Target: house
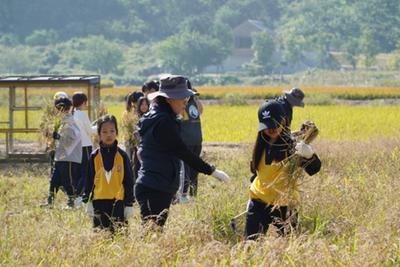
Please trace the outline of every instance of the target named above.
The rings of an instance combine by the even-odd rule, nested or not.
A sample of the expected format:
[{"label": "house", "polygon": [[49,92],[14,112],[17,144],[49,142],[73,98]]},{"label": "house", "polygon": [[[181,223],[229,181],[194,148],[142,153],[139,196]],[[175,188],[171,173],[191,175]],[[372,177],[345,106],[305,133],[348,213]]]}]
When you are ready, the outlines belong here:
[{"label": "house", "polygon": [[[252,61],[254,55],[254,51],[252,48],[252,35],[259,32],[266,31],[275,39],[277,38],[275,32],[265,26],[263,22],[256,20],[246,20],[232,30],[233,36],[233,47],[232,52],[223,62],[220,66],[210,66],[205,69],[205,72],[214,73],[219,73],[233,71],[245,71],[244,66]],[[279,64],[283,62],[282,54],[277,46],[275,53],[272,56],[272,60],[277,65],[283,65],[273,71],[283,73],[289,73],[306,70],[316,66],[316,54],[312,52],[304,52],[302,61],[295,64]]]},{"label": "house", "polygon": [[211,66],[206,68],[205,72],[215,72],[238,71],[243,70],[243,65],[250,62],[254,56],[254,52],[251,48],[252,44],[252,34],[259,32],[266,31],[267,29],[261,21],[253,20],[247,20],[242,23],[236,27],[232,30],[233,36],[233,47],[231,55],[229,55],[227,59],[225,59],[221,66]]}]

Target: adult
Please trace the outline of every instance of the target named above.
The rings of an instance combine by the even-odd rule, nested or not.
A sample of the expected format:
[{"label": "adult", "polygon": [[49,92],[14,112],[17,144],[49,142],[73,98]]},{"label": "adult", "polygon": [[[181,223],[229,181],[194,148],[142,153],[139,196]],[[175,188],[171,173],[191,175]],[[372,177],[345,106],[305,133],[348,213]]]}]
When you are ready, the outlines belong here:
[{"label": "adult", "polygon": [[280,96],[276,99],[282,106],[283,107],[286,119],[286,124],[289,129],[290,129],[291,124],[293,116],[293,107],[297,106],[298,107],[304,107],[304,103],[303,100],[305,96],[304,92],[299,88],[293,88],[289,91],[284,91],[282,96]]},{"label": "adult", "polygon": [[[181,128],[181,136],[183,141],[191,152],[199,156],[201,152],[202,148],[202,134],[200,116],[203,111],[203,106],[197,94],[190,96],[188,102],[184,111],[182,115]],[[197,196],[198,178],[198,172],[187,164],[183,163],[182,176],[181,181],[181,191],[180,202],[184,203],[188,201],[188,192],[190,196]],[[189,89],[193,91],[197,92],[191,85],[190,81],[187,79],[187,84]]]},{"label": "adult", "polygon": [[168,211],[172,201],[179,187],[179,182],[180,160],[182,160],[197,171],[205,174],[213,176],[221,181],[228,182],[230,179],[228,175],[222,171],[216,169],[215,166],[209,164],[196,155],[191,152],[184,143],[180,135],[179,122],[176,117],[183,112],[190,96],[194,95],[194,92],[187,87],[186,77],[174,75],[170,75],[160,79],[160,90],[147,96],[152,102],[150,109],[139,121],[138,126],[138,130],[141,138],[138,151],[138,155],[141,165],[135,185],[135,195],[139,205],[143,222],[152,222],[161,227],[164,225],[168,216]]}]

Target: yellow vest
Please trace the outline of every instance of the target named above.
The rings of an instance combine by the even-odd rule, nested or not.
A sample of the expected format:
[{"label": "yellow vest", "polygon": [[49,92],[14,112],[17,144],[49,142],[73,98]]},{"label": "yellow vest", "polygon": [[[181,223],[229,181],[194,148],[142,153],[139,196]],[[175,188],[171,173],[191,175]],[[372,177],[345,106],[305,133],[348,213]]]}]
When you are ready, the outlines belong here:
[{"label": "yellow vest", "polygon": [[290,204],[297,204],[299,196],[297,183],[291,183],[288,175],[288,171],[287,167],[274,161],[272,161],[271,165],[265,165],[265,158],[266,154],[264,151],[257,170],[257,175],[250,187],[249,195],[251,199],[260,200],[265,203],[270,205],[283,206],[288,206],[290,202]]},{"label": "yellow vest", "polygon": [[105,199],[109,199],[124,200],[124,188],[123,184],[124,174],[124,165],[123,158],[117,150],[114,160],[114,165],[111,171],[111,179],[107,182],[106,175],[106,170],[105,172],[102,156],[100,152],[96,155],[94,160],[95,170],[93,200]]}]

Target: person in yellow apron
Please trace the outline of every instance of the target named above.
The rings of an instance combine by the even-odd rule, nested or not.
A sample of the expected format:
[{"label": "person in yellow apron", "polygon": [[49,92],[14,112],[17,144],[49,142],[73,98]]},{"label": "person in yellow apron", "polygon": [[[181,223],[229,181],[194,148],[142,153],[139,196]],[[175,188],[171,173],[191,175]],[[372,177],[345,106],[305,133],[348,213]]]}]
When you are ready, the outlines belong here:
[{"label": "person in yellow apron", "polygon": [[100,146],[91,154],[89,162],[88,179],[87,179],[85,196],[83,202],[88,202],[87,209],[87,213],[93,217],[93,224],[95,228],[108,229],[113,232],[119,227],[125,225],[128,218],[133,215],[133,204],[134,200],[133,189],[133,177],[128,156],[118,145],[116,138],[118,133],[117,120],[113,115],[106,115],[97,120],[97,129],[100,141]]},{"label": "person in yellow apron", "polygon": [[294,153],[298,155],[300,159],[300,165],[310,176],[320,171],[321,162],[310,146],[304,143],[295,143],[287,129],[285,113],[280,103],[275,100],[263,102],[259,108],[258,113],[259,125],[257,137],[253,151],[252,160],[252,169],[256,171],[256,176],[251,184],[249,194],[250,199],[248,203],[246,216],[245,235],[245,239],[255,239],[261,234],[265,234],[271,224],[275,225],[280,233],[284,235],[284,228],[288,215],[288,207],[296,204],[298,200],[298,195],[297,184],[291,185],[291,181],[288,168],[288,164],[284,164]]}]

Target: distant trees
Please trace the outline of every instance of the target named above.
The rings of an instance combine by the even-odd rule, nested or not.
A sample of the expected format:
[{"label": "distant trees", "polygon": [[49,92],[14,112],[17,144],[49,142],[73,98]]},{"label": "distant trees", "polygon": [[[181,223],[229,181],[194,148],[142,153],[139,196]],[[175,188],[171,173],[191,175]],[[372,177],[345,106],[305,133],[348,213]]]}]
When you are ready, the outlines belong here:
[{"label": "distant trees", "polygon": [[223,59],[225,59],[229,52],[223,44],[218,39],[195,32],[183,32],[185,33],[173,35],[160,43],[157,50],[163,66],[167,69],[173,72],[191,75],[199,73],[208,65],[217,65],[221,63]]},{"label": "distant trees", "polygon": [[102,74],[113,73],[118,72],[118,67],[123,60],[123,56],[122,52],[117,44],[113,42],[109,41],[105,39],[101,36],[91,36],[81,41],[83,44],[83,51],[79,55],[79,59],[85,69],[94,71],[98,72]]},{"label": "distant trees", "polygon": [[[121,73],[134,70],[139,74],[144,69],[159,69],[160,63],[168,70],[190,74],[201,73],[208,64],[219,65],[229,54],[233,45],[232,28],[249,19],[260,20],[271,31],[269,37],[264,33],[253,38],[254,59],[251,63],[253,69],[260,73],[269,73],[274,67],[269,60],[275,50],[282,56],[275,65],[283,66],[304,62],[310,51],[315,56],[319,68],[331,69],[336,67],[334,59],[330,55],[332,51],[339,51],[353,68],[359,66],[360,60],[366,66],[373,64],[377,54],[394,52],[400,36],[400,5],[395,0],[279,0],[90,0],[80,1],[60,0],[55,1],[43,0],[3,0],[0,6],[0,46],[21,49],[21,57],[13,61],[22,63],[27,55],[35,55],[40,59],[37,68],[28,62],[25,67],[16,67],[12,60],[3,55],[2,68],[14,71],[65,72],[77,70],[106,73]],[[125,48],[136,46],[141,47],[156,47],[158,59],[130,51],[128,55]],[[18,55],[11,52],[10,56]]]},{"label": "distant trees", "polygon": [[25,42],[26,44],[34,46],[39,45],[46,45],[53,44],[57,42],[59,38],[58,33],[53,29],[46,30],[44,29],[42,30],[35,30],[32,34],[25,38]]},{"label": "distant trees", "polygon": [[275,46],[274,41],[271,35],[264,31],[262,32],[256,33],[252,35],[252,41],[253,43],[252,48],[254,51],[254,58],[250,65],[255,73],[256,74],[263,74],[271,72],[273,68],[273,62],[272,57],[275,50]]}]

